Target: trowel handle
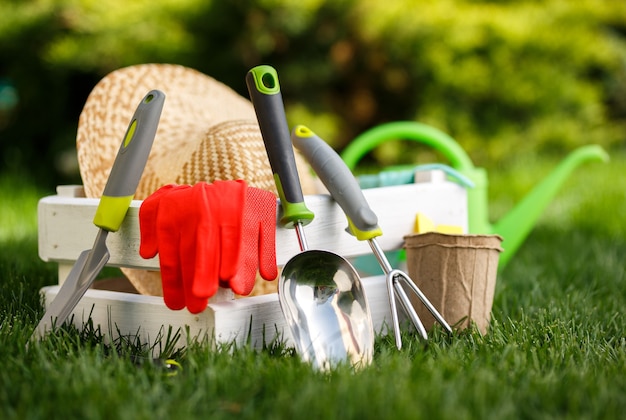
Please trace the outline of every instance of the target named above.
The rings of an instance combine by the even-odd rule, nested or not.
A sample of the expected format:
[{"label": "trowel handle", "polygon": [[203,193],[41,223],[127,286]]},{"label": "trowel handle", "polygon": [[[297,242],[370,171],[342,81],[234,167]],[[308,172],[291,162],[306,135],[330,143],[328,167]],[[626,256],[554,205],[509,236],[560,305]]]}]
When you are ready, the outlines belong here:
[{"label": "trowel handle", "polygon": [[304,225],[308,224],[313,218],[313,214],[305,205],[295,160],[294,152],[291,144],[280,87],[276,70],[272,66],[263,65],[252,68],[246,75],[246,82],[251,99],[254,106],[267,154],[281,201],[283,212],[281,219],[281,224],[286,227],[292,227],[297,223]]},{"label": "trowel handle", "polygon": [[105,187],[94,218],[94,224],[99,227],[108,231],[117,231],[126,215],[129,206],[134,196],[149,156],[156,133],[165,99],[165,94],[158,90],[152,90],[146,94],[137,107],[130,121],[126,132],[123,138]]},{"label": "trowel handle", "polygon": [[310,164],[333,198],[340,206],[346,214],[351,232],[360,240],[367,240],[381,235],[382,232],[378,225],[378,218],[368,204],[356,179],[337,153],[323,140],[305,126],[299,125],[294,128],[291,137],[293,143]]}]

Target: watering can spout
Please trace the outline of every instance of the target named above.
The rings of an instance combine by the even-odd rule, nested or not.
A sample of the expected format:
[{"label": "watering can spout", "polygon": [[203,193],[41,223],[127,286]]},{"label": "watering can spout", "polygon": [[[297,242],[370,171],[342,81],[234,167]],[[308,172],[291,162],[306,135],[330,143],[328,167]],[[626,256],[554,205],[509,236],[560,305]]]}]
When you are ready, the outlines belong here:
[{"label": "watering can spout", "polygon": [[575,169],[583,163],[591,161],[608,161],[609,157],[605,150],[597,145],[587,145],[579,148],[570,153],[563,161],[510,211],[492,226],[492,233],[498,234],[504,238],[503,246],[505,250],[500,257],[501,266],[504,266],[522,244],[534,226],[542,212],[553,199],[560,188]]}]

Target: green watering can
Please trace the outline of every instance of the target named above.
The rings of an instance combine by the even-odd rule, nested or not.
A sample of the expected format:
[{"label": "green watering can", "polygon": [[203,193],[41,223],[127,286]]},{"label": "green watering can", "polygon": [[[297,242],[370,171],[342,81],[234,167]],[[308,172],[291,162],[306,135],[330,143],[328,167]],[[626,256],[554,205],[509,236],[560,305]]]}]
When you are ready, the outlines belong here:
[{"label": "green watering can", "polygon": [[463,148],[451,137],[439,130],[421,123],[401,121],[383,124],[367,131],[356,138],[346,147],[341,156],[348,167],[353,170],[360,159],[371,150],[383,142],[400,139],[416,141],[431,146],[443,154],[453,168],[474,182],[474,188],[468,189],[468,231],[473,234],[497,234],[503,237],[505,251],[501,253],[499,268],[503,268],[518,249],[531,231],[539,216],[556,194],[560,187],[577,166],[588,161],[608,161],[609,157],[605,150],[597,145],[583,146],[573,151],[518,204],[496,223],[490,224],[488,213],[488,178],[486,170],[475,166]]}]

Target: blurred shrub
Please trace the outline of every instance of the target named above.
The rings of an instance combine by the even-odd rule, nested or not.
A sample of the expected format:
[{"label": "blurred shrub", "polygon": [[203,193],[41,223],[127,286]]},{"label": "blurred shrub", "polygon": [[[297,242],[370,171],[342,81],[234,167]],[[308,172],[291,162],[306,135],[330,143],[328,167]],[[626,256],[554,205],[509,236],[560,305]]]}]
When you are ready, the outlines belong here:
[{"label": "blurred shrub", "polygon": [[[503,162],[514,155],[537,153],[564,153],[581,144],[598,143],[610,148],[624,147],[626,135],[626,2],[609,0],[488,1],[448,0],[433,2],[410,0],[381,1],[367,0],[258,0],[210,1],[195,0],[143,1],[32,0],[0,2],[0,105],[5,84],[9,93],[8,105],[0,108],[1,161],[5,168],[27,167],[32,174],[50,182],[63,182],[54,164],[66,149],[72,150],[78,116],[91,87],[103,76],[116,68],[143,62],[172,62],[195,68],[247,95],[243,78],[248,69],[264,62],[278,69],[290,124],[306,123],[339,149],[361,132],[383,122],[409,119],[428,123],[451,134],[465,147],[477,164],[488,166]],[[417,145],[398,142],[378,151],[369,158],[379,165],[416,161]]]},{"label": "blurred shrub", "polygon": [[[519,153],[563,152],[581,144],[593,142],[609,146],[623,144],[626,137],[624,98],[626,94],[626,3],[605,1],[560,1],[490,2],[440,1],[409,8],[410,1],[392,8],[388,3],[365,0],[357,8],[361,27],[360,36],[368,46],[368,68],[377,75],[370,79],[379,81],[387,99],[373,112],[380,118],[395,119],[397,115],[431,124],[451,134],[480,162],[498,161]],[[405,98],[404,109],[393,107],[393,94]]]}]

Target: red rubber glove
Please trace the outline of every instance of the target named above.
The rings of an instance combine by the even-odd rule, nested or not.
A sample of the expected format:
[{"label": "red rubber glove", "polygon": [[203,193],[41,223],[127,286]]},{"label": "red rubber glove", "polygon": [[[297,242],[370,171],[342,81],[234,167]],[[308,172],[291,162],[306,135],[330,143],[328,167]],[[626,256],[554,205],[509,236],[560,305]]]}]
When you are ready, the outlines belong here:
[{"label": "red rubber glove", "polygon": [[277,276],[275,239],[276,221],[276,199],[273,193],[252,187],[247,187],[245,203],[243,211],[239,265],[236,274],[230,281],[229,286],[236,294],[247,295],[252,291],[255,284],[257,269],[265,280],[274,280]]},{"label": "red rubber glove", "polygon": [[152,258],[159,252],[163,287],[164,300],[169,309],[181,309],[186,306],[191,313],[199,313],[206,308],[209,298],[216,293],[218,285],[232,288],[235,293],[245,295],[251,292],[255,284],[257,267],[265,280],[273,280],[277,275],[275,249],[276,199],[272,193],[247,186],[243,180],[235,181],[216,181],[212,184],[200,183],[192,187],[185,185],[169,185],[160,189],[144,201],[139,212],[141,238],[140,255],[144,258]]},{"label": "red rubber glove", "polygon": [[140,255],[144,258],[151,258],[159,254],[164,300],[167,307],[174,310],[180,310],[186,306],[191,313],[203,312],[208,303],[208,296],[197,296],[192,293],[194,282],[212,282],[213,291],[217,291],[218,284],[219,255],[210,248],[216,242],[209,239],[217,236],[217,229],[214,224],[206,191],[211,186],[202,182],[193,187],[186,185],[166,185],[142,202],[139,213],[140,231]]},{"label": "red rubber glove", "polygon": [[217,264],[206,261],[210,256],[220,257],[204,247],[206,240],[216,234],[205,189],[209,185],[202,183],[192,187],[188,185],[166,185],[144,200],[139,210],[140,245],[139,254],[144,258],[153,258],[158,252],[161,271],[161,279],[163,286],[163,299],[168,308],[178,311],[186,306],[191,313],[203,312],[208,303],[208,296],[197,297],[192,292],[192,287],[195,281],[213,280],[215,292],[217,289]]},{"label": "red rubber glove", "polygon": [[164,300],[168,308],[176,310],[182,309],[186,306],[191,313],[203,312],[208,303],[208,299],[216,294],[220,280],[226,285],[235,274],[238,264],[242,215],[245,198],[246,185],[244,181],[218,181],[213,184],[199,183],[192,187],[185,185],[169,185],[161,188],[143,202],[139,212],[141,241],[140,242],[140,255],[144,258],[151,258],[159,253]]},{"label": "red rubber glove", "polygon": [[[242,180],[235,181],[215,181],[206,189],[211,215],[216,231],[211,233],[212,237],[207,237],[203,240],[208,242],[208,250],[219,255],[200,261],[200,265],[204,262],[213,264],[217,263],[219,283],[222,287],[229,287],[230,279],[236,275],[240,256],[241,229],[243,217],[243,210],[245,205],[247,184]],[[211,298],[217,290],[214,282],[198,279],[193,284],[192,292],[195,296]],[[208,272],[211,268],[207,268],[203,271]],[[198,238],[199,243],[202,238]]]}]

